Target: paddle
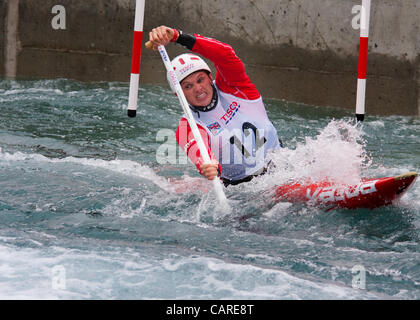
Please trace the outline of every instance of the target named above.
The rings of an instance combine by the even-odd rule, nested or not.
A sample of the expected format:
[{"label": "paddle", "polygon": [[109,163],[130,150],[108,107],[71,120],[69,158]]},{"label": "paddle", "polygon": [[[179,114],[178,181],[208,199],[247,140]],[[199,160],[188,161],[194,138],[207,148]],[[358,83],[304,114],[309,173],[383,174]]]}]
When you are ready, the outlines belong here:
[{"label": "paddle", "polygon": [[[168,72],[173,85],[187,119],[195,140],[199,148],[201,154],[206,165],[211,163],[210,157],[208,153],[196,123],[190,109],[182,89],[176,75],[165,48],[162,44],[157,47],[167,71]],[[224,193],[222,185],[218,177],[212,180],[215,192],[221,204],[227,205],[227,199]],[[147,49],[151,49],[153,45],[150,41],[145,44]]]}]

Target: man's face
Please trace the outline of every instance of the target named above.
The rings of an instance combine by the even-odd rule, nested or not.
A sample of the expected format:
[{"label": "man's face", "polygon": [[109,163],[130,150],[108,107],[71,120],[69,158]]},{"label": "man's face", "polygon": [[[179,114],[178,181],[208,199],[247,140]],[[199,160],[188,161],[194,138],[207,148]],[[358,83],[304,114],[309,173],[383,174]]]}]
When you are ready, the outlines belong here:
[{"label": "man's face", "polygon": [[211,101],[213,94],[212,80],[211,76],[204,71],[198,71],[186,77],[181,83],[181,86],[187,100],[191,105],[199,107],[203,107],[209,105]]}]

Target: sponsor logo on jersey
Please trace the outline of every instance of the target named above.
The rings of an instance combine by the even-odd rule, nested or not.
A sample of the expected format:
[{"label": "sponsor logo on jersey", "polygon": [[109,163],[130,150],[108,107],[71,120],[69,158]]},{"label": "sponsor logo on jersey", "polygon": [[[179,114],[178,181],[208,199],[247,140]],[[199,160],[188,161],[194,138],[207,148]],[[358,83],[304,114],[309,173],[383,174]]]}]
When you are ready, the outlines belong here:
[{"label": "sponsor logo on jersey", "polygon": [[220,119],[221,120],[225,121],[225,124],[228,124],[233,118],[237,112],[240,108],[240,106],[236,101],[232,102],[225,113]]}]

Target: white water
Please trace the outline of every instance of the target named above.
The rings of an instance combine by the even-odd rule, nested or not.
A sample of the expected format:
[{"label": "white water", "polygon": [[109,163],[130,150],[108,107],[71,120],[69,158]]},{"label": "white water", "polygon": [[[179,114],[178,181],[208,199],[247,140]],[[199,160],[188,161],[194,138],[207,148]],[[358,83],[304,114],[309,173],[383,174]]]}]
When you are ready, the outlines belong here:
[{"label": "white water", "polygon": [[[363,177],[381,177],[419,170],[419,120],[407,117],[377,117],[365,122],[361,129],[346,121],[330,121],[332,113],[339,118],[353,115],[342,111],[266,101],[268,113],[286,146],[272,157],[277,169],[246,184],[227,188],[227,194],[234,209],[231,217],[218,220],[212,218],[219,209],[211,188],[197,173],[194,166],[163,166],[156,163],[156,128],[175,129],[181,113],[177,99],[166,88],[152,87],[140,91],[142,104],[136,119],[127,119],[125,109],[128,88],[126,84],[84,84],[63,80],[16,83],[4,81],[0,85],[0,192],[0,299],[148,299],[320,299],[389,298],[416,299],[420,297],[418,286],[420,185],[418,181],[397,206],[370,211],[363,210],[322,212],[313,208],[282,203],[270,206],[261,195],[263,191],[294,179],[331,180],[341,183],[350,183]],[[366,269],[366,290],[352,289],[352,267],[362,264]],[[54,288],[54,271],[57,266],[65,269],[66,289]],[[184,184],[191,186],[188,191],[176,192]]]}]

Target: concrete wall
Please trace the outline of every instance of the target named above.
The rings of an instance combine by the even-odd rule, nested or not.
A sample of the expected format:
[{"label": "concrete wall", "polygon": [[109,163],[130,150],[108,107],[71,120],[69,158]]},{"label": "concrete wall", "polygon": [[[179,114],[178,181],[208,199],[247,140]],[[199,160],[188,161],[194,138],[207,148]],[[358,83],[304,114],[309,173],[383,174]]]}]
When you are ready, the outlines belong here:
[{"label": "concrete wall", "polygon": [[5,38],[5,28],[6,6],[6,2],[2,1],[0,1],[0,76],[4,75],[5,71],[4,70],[4,62]]},{"label": "concrete wall", "polygon": [[[179,28],[190,33],[200,33],[231,44],[245,63],[248,73],[265,98],[277,98],[317,105],[326,105],[354,109],[355,105],[359,31],[352,28],[352,6],[361,4],[361,0],[217,0],[208,1],[188,0],[146,0],[145,37],[153,27],[163,24]],[[1,44],[0,75],[8,75],[5,67],[11,58],[5,56],[7,43],[16,43],[16,77],[54,78],[63,77],[83,80],[129,81],[135,0],[42,0],[0,0],[0,36],[5,37]],[[368,114],[420,115],[420,0],[372,0],[368,65],[367,96],[366,108]],[[166,83],[165,70],[157,53],[143,50],[141,69],[141,83]],[[7,39],[7,8],[14,2],[18,2],[18,31],[15,39]],[[63,5],[66,10],[66,30],[54,30],[51,26],[52,15],[51,8],[57,4]],[[183,48],[173,45],[167,47],[170,57],[182,52]]]}]

